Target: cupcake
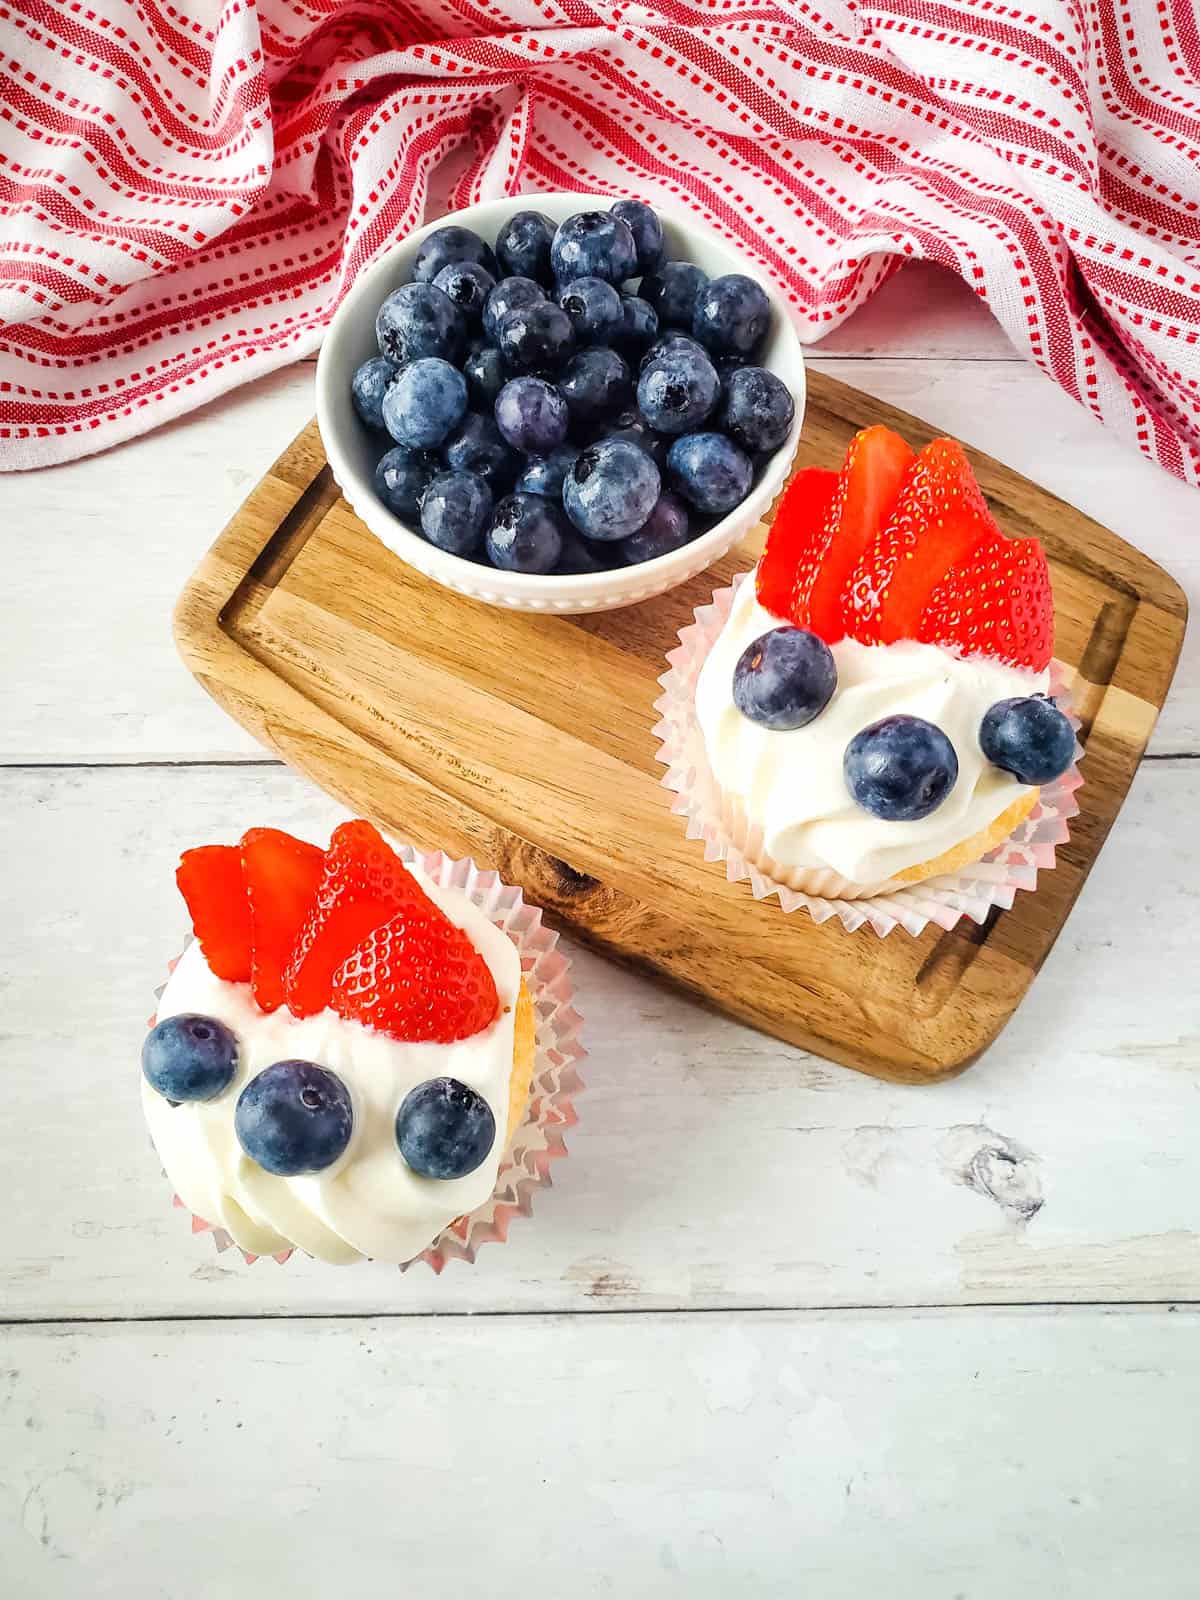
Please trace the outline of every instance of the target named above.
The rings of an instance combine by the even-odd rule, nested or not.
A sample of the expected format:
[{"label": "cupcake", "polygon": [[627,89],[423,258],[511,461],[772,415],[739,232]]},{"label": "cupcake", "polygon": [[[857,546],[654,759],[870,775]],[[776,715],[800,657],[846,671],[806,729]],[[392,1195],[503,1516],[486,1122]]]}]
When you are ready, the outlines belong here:
[{"label": "cupcake", "polygon": [[517,946],[471,899],[402,861],[370,824],[357,820],[335,829],[327,851],[271,828],[251,829],[237,846],[206,846],[184,852],[176,877],[196,934],[169,977],[143,1050],[143,1107],[158,1155],[181,1202],[196,1218],[225,1230],[247,1255],[275,1255],[296,1247],[325,1262],[345,1264],[367,1257],[403,1264],[491,1196],[506,1148],[525,1116],[535,1058],[535,1017]]},{"label": "cupcake", "polygon": [[992,518],[959,443],[942,437],[916,455],[896,432],[874,426],[856,435],[839,472],[808,468],[795,476],[780,504],[761,561],[740,587],[696,679],[694,717],[711,777],[720,833],[750,867],[779,886],[840,901],[887,895],[934,877],[962,872],[1009,839],[1034,811],[1042,788],[1068,770],[1076,752],[1072,723],[1049,695],[1054,613],[1046,558],[1037,540],[1006,538]]}]

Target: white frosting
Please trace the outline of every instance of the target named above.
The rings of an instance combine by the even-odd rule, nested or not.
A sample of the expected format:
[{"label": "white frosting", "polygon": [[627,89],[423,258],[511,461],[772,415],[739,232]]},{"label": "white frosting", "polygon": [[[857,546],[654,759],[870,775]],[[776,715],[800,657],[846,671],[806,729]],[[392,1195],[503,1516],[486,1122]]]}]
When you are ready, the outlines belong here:
[{"label": "white frosting", "polygon": [[[774,732],[743,716],[732,700],[733,668],[747,645],[782,623],[758,604],[751,575],[740,584],[729,617],[699,674],[695,709],[712,771],[722,790],[736,798],[747,817],[763,829],[763,848],[782,866],[792,869],[830,869],[859,884],[882,883],[905,869],[935,857],[985,829],[1027,789],[987,761],[978,744],[978,731],[986,710],[999,699],[1047,691],[1049,674],[1022,670],[983,657],[961,658],[938,646],[910,641],[868,646],[847,638],[832,646],[839,684],[827,708],[805,728]],[[860,730],[883,717],[900,713],[921,717],[939,727],[952,742],[960,765],[957,783],[940,807],[923,819],[905,822],[878,819],[857,805],[844,782],[843,761],[848,743]]]},{"label": "white frosting", "polygon": [[[325,1261],[344,1264],[366,1257],[399,1264],[419,1254],[451,1221],[482,1203],[493,1190],[506,1139],[515,1014],[521,974],[519,953],[511,940],[462,895],[442,888],[412,869],[424,889],[454,924],[465,930],[493,974],[502,1010],[490,1028],[457,1043],[406,1043],[329,1011],[299,1020],[285,1007],[266,1015],[257,1008],[249,985],[226,982],[212,973],[197,942],[191,943],[165,988],[157,1012],[159,1020],[185,1011],[219,1018],[238,1035],[240,1053],[237,1075],[216,1100],[172,1105],[142,1080],[143,1105],[157,1152],[179,1197],[196,1216],[225,1227],[244,1250],[265,1256],[295,1246]],[[347,1150],[333,1166],[314,1174],[286,1178],[266,1172],[243,1153],[234,1130],[234,1109],[243,1086],[264,1067],[288,1057],[310,1060],[336,1073],[350,1089],[355,1125]],[[433,1180],[414,1173],[401,1157],[394,1134],[395,1114],[408,1091],[426,1079],[451,1075],[481,1093],[494,1113],[498,1135],[486,1161],[460,1180]]]}]

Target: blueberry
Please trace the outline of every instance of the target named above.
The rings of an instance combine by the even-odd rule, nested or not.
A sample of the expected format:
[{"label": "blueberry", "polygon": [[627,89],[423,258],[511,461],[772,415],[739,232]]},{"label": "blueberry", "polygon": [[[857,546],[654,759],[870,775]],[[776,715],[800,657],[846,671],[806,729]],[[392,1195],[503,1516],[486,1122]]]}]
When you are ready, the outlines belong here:
[{"label": "blueberry", "polygon": [[837,687],[837,667],[826,641],[807,629],[782,625],[763,634],[744,650],[734,668],[732,698],[739,711],[750,720],[774,731],[787,731],[805,727],[825,709]]},{"label": "blueberry", "polygon": [[623,559],[629,564],[637,564],[677,550],[689,541],[691,533],[688,511],[682,501],[668,491],[661,494],[645,523],[638,530],[621,541],[619,546]]},{"label": "blueberry", "polygon": [[910,821],[928,816],[946,799],[958,777],[958,760],[952,743],[940,729],[923,719],[899,713],[882,719],[861,730],[848,744],[843,761],[846,783],[855,801],[868,812],[885,820]]},{"label": "blueberry", "polygon": [[445,360],[437,358],[423,358],[411,362],[386,392],[383,405],[384,422],[388,432],[399,443],[415,448],[428,449],[438,447],[457,427],[467,410],[467,384],[462,374]]},{"label": "blueberry", "polygon": [[234,1117],[234,1130],[245,1155],[265,1170],[283,1177],[320,1171],[333,1164],[347,1148],[353,1128],[353,1111],[349,1092],[340,1077],[309,1061],[284,1059],[265,1068],[246,1085],[237,1101]]},{"label": "blueberry", "polygon": [[708,276],[699,268],[689,262],[669,262],[642,279],[638,294],[655,309],[661,328],[681,328],[690,331],[693,323],[696,301],[709,282]]},{"label": "blueberry", "polygon": [[415,281],[432,281],[447,265],[463,262],[475,263],[481,266],[495,278],[500,276],[494,252],[478,235],[468,228],[451,224],[443,227],[430,234],[419,247],[414,260],[412,276]]},{"label": "blueberry", "polygon": [[716,408],[721,388],[716,372],[708,358],[688,350],[676,350],[666,354],[646,367],[640,377],[637,390],[638,405],[643,417],[655,431],[675,435],[696,431]]},{"label": "blueberry", "polygon": [[1027,785],[1045,784],[1060,776],[1071,764],[1074,757],[1075,735],[1069,719],[1048,697],[1037,695],[1002,700],[990,707],[982,720],[979,738],[981,749],[989,761]]},{"label": "blueberry", "polygon": [[577,529],[587,537],[604,541],[622,539],[635,532],[646,521],[659,497],[662,480],[657,466],[639,446],[627,440],[608,440],[583,451],[564,480],[563,499],[565,510]]},{"label": "blueberry", "polygon": [[658,334],[658,317],[652,306],[642,297],[631,295],[621,295],[622,324],[612,336],[611,344],[630,360],[639,358],[654,342]]},{"label": "blueberry", "polygon": [[556,281],[562,285],[582,276],[597,276],[615,285],[637,275],[637,253],[633,234],[626,221],[607,213],[594,211],[575,214],[559,226],[552,241],[551,262]]},{"label": "blueberry", "polygon": [[729,383],[735,372],[740,371],[748,365],[747,359],[739,355],[726,354],[718,356],[709,356],[713,361],[721,382],[723,395],[727,392]]},{"label": "blueberry", "polygon": [[723,517],[745,498],[753,480],[753,466],[748,456],[721,433],[702,432],[683,436],[671,446],[667,460],[667,474],[672,486],[700,512]]},{"label": "blueberry", "polygon": [[480,548],[492,510],[492,492],[483,477],[471,471],[451,470],[437,474],[430,482],[422,498],[420,514],[421,529],[428,542],[440,550],[462,557],[469,557]]},{"label": "blueberry", "polygon": [[566,401],[556,388],[544,379],[532,377],[520,377],[507,382],[496,399],[494,413],[498,428],[505,440],[517,450],[544,455],[563,444],[567,435],[569,416]]},{"label": "blueberry", "polygon": [[420,496],[439,467],[436,458],[425,452],[402,446],[397,446],[384,454],[375,468],[375,488],[379,497],[390,511],[406,521],[415,522],[419,517]]},{"label": "blueberry", "polygon": [[442,458],[448,468],[475,474],[482,478],[493,492],[503,492],[511,484],[519,465],[516,453],[503,437],[491,415],[468,413],[458,431],[443,445]]},{"label": "blueberry", "polygon": [[409,283],[396,290],[385,299],[377,315],[376,330],[378,344],[383,355],[400,364],[426,357],[440,357],[453,363],[461,359],[466,343],[466,323],[458,309],[442,291],[431,284]]},{"label": "blueberry", "polygon": [[546,455],[531,457],[517,479],[515,487],[518,492],[538,494],[556,501],[561,501],[563,479],[580,452],[575,447],[565,444],[556,447]]},{"label": "blueberry", "polygon": [[747,366],[730,373],[718,416],[719,425],[734,441],[751,454],[776,450],[788,436],[795,414],[794,401],[785,384],[773,374],[760,367]]},{"label": "blueberry", "polygon": [[607,439],[624,439],[637,445],[647,453],[661,469],[665,465],[667,449],[670,441],[655,434],[637,410],[625,410],[607,422],[592,425],[594,430],[593,436],[584,442],[589,444],[602,442]]},{"label": "blueberry", "polygon": [[634,239],[636,255],[636,272],[642,275],[657,270],[665,258],[665,248],[661,221],[651,207],[643,202],[635,200],[619,200],[610,208],[611,214],[623,220],[630,229]]},{"label": "blueberry", "polygon": [[414,1172],[426,1178],[445,1180],[461,1178],[476,1170],[487,1157],[495,1142],[496,1126],[494,1115],[486,1100],[470,1087],[453,1077],[441,1077],[420,1083],[405,1096],[396,1115],[395,1136],[403,1159]]},{"label": "blueberry", "polygon": [[611,543],[606,546],[586,540],[570,528],[563,530],[560,559],[554,571],[559,574],[570,575],[592,574],[610,569],[615,562],[610,558],[616,555],[620,547]]},{"label": "blueberry", "polygon": [[761,343],[770,323],[770,303],[762,286],[742,274],[730,274],[712,280],[696,298],[691,331],[712,353],[751,356]]},{"label": "blueberry", "polygon": [[142,1049],[142,1071],[149,1085],[165,1098],[173,1102],[213,1100],[226,1089],[236,1074],[239,1056],[237,1037],[227,1026],[215,1018],[199,1014],[185,1013],[169,1017],[158,1023],[147,1036]]},{"label": "blueberry", "polygon": [[622,298],[611,284],[601,278],[592,276],[574,279],[559,290],[557,298],[559,304],[570,318],[579,344],[608,344],[616,332],[621,328],[623,319]]},{"label": "blueberry", "polygon": [[548,286],[554,282],[551,264],[551,247],[555,231],[555,223],[540,212],[526,210],[515,213],[503,226],[496,238],[495,252],[505,276],[518,276],[531,279]]},{"label": "blueberry", "polygon": [[483,309],[483,328],[488,337],[495,340],[499,323],[510,311],[540,303],[546,299],[546,294],[540,284],[528,277],[514,277],[501,281],[489,295]]},{"label": "blueberry", "polygon": [[689,334],[676,331],[668,331],[660,336],[646,351],[641,359],[639,370],[643,372],[652,364],[669,355],[687,353],[711,362],[712,358],[703,346]]},{"label": "blueberry", "polygon": [[508,369],[517,373],[553,374],[575,351],[575,337],[570,319],[560,307],[548,301],[509,310],[496,327],[496,340]]},{"label": "blueberry", "polygon": [[507,376],[502,357],[495,345],[481,345],[469,353],[463,363],[462,370],[467,381],[471,405],[490,411]]},{"label": "blueberry", "polygon": [[352,379],[351,394],[356,412],[366,426],[377,429],[383,429],[382,402],[384,393],[397,374],[396,364],[385,357],[378,356],[369,359],[357,369]]},{"label": "blueberry", "polygon": [[456,262],[445,266],[434,278],[433,285],[442,291],[461,312],[469,326],[478,327],[481,322],[484,304],[496,284],[496,279],[487,269],[474,262]]},{"label": "blueberry", "polygon": [[487,554],[493,565],[503,570],[529,574],[544,574],[552,572],[559,562],[562,549],[561,524],[555,507],[544,495],[516,493],[499,502],[486,541]]},{"label": "blueberry", "polygon": [[581,351],[570,360],[560,377],[559,386],[573,421],[589,422],[618,412],[629,398],[631,377],[627,364],[614,350],[601,347],[590,347]]}]

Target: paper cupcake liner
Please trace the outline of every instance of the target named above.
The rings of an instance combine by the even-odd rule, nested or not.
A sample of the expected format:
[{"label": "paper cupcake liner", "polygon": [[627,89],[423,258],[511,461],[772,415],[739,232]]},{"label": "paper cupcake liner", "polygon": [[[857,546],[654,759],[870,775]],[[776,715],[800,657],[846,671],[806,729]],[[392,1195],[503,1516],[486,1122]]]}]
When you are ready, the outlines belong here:
[{"label": "paper cupcake liner", "polygon": [[[1032,812],[1007,840],[975,863],[956,872],[866,895],[833,872],[803,874],[803,888],[798,878],[765,870],[760,835],[749,823],[735,801],[725,798],[710,768],[695,711],[695,691],[700,670],[730,613],[737,587],[751,575],[742,573],[694,613],[695,621],[681,629],[679,645],[668,653],[669,670],[658,679],[664,692],[654,704],[660,718],[653,731],[660,742],[657,760],[668,769],[661,782],[673,794],[672,811],[686,819],[686,836],[702,842],[706,861],[723,862],[729,882],[747,881],[756,900],[776,895],[785,914],[803,909],[819,924],[837,918],[850,933],[866,926],[882,937],[899,927],[915,937],[932,923],[948,931],[964,916],[982,924],[993,908],[1011,909],[1017,890],[1034,890],[1039,872],[1054,868],[1057,848],[1069,838],[1068,821],[1080,811],[1074,795],[1083,782],[1077,763],[1083,749],[1076,742],[1076,763],[1060,778],[1042,788]],[[1065,700],[1066,679],[1058,662],[1051,663],[1051,694],[1078,730],[1079,724]]]},{"label": "paper cupcake liner", "polygon": [[[541,910],[526,903],[519,888],[504,884],[494,871],[481,871],[471,859],[453,860],[441,852],[423,853],[408,845],[397,845],[396,852],[407,865],[416,865],[437,885],[459,891],[510,937],[520,953],[522,970],[536,1014],[535,1059],[527,1111],[502,1160],[492,1194],[480,1207],[450,1223],[424,1251],[399,1267],[402,1272],[422,1261],[439,1274],[450,1260],[473,1262],[484,1243],[505,1242],[510,1225],[518,1217],[531,1215],[535,1191],[552,1185],[551,1164],[567,1155],[565,1133],[577,1120],[573,1099],[585,1087],[578,1068],[586,1053],[580,1038],[582,1019],[575,1009],[569,959],[557,948],[559,935],[543,925]],[[234,1249],[249,1265],[262,1258],[241,1249],[226,1230],[190,1213],[192,1233],[209,1233],[218,1252]],[[269,1258],[283,1263],[294,1253],[290,1248]],[[174,1206],[188,1209],[176,1194]]]}]

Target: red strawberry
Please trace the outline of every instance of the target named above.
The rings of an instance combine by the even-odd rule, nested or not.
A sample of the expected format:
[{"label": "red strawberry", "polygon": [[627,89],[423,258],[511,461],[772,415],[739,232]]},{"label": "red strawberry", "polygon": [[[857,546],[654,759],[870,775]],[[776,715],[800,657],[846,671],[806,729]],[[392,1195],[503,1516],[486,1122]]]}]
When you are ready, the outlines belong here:
[{"label": "red strawberry", "polygon": [[962,561],[985,533],[997,531],[961,444],[942,437],[928,444],[909,466],[890,516],[863,552],[842,596],[843,632],[865,643],[887,643],[914,638],[924,604],[951,567]]},{"label": "red strawberry", "polygon": [[220,978],[234,982],[247,982],[251,975],[251,943],[250,912],[242,874],[240,850],[235,846],[216,845],[195,848],[184,852],[176,873],[177,884],[187,904],[195,935],[211,970]]},{"label": "red strawberry", "polygon": [[284,970],[284,987],[289,1007],[297,1017],[314,1015],[329,1005],[333,973],[368,934],[412,903],[430,904],[402,863],[371,824],[361,820],[341,825],[333,832],[317,892],[300,929],[291,959]]},{"label": "red strawberry", "polygon": [[898,434],[878,424],[856,434],[848,448],[828,514],[823,537],[814,538],[802,554],[796,570],[792,614],[798,625],[810,628],[831,645],[844,636],[842,597],[851,575],[864,550],[891,511],[903,479],[914,458],[912,450]]},{"label": "red strawberry", "polygon": [[776,512],[756,574],[756,592],[759,603],[779,619],[792,621],[792,599],[797,570],[803,554],[814,539],[823,536],[825,523],[838,479],[837,472],[809,467],[797,473],[790,482]]},{"label": "red strawberry", "polygon": [[414,900],[372,933],[348,956],[333,976],[332,1005],[338,1013],[406,1041],[432,1041],[446,1043],[471,1036],[487,1027],[497,1015],[498,997],[491,972],[468,937],[422,894],[423,905]]},{"label": "red strawberry", "polygon": [[987,654],[1040,672],[1050,663],[1053,639],[1052,593],[1045,555],[1037,539],[1007,539],[996,530],[985,533],[964,561],[952,567],[928,598],[915,633],[919,640],[951,647],[965,654]]},{"label": "red strawberry", "polygon": [[250,907],[253,991],[256,1002],[263,1012],[272,1012],[284,1002],[283,970],[290,958],[304,917],[313,903],[322,874],[325,853],[313,845],[273,828],[250,829],[241,840],[241,864]]}]

